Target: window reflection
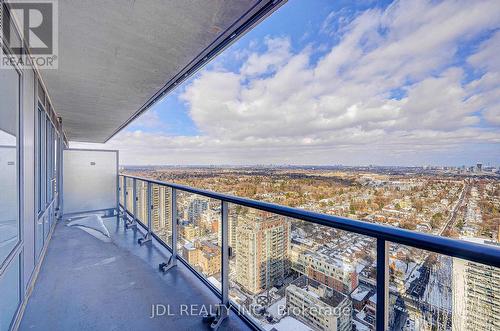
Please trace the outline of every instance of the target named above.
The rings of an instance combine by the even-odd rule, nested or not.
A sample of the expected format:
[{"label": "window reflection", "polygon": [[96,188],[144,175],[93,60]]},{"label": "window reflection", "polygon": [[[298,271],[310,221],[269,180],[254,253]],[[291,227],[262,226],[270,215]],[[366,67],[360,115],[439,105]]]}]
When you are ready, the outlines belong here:
[{"label": "window reflection", "polygon": [[15,246],[19,238],[18,206],[17,159],[17,121],[19,105],[19,73],[15,70],[2,69],[2,73],[0,76],[0,180],[0,263],[1,265]]}]

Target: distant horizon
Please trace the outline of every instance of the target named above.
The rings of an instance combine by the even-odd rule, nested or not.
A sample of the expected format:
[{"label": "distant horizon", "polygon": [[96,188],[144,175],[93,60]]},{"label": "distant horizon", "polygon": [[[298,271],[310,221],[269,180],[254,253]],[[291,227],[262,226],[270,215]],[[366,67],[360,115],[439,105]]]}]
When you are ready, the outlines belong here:
[{"label": "distant horizon", "polygon": [[330,168],[339,167],[353,168],[360,167],[387,168],[421,168],[430,167],[434,168],[439,167],[447,167],[460,168],[465,166],[466,168],[471,167],[476,167],[478,163],[485,167],[499,168],[500,165],[493,165],[479,162],[475,164],[455,165],[432,165],[428,164],[422,165],[387,165],[371,164],[361,165],[333,164],[150,164],[144,165],[124,164],[120,164],[120,167],[177,167],[181,168],[198,167],[279,167],[283,168],[290,167],[332,167]]}]

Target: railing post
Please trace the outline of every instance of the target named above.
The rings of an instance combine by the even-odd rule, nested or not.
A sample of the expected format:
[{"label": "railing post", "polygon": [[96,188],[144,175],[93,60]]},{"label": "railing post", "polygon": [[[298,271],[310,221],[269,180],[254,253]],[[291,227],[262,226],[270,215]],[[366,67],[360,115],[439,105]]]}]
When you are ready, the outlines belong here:
[{"label": "railing post", "polygon": [[377,280],[376,285],[376,331],[383,331],[388,330],[388,316],[389,312],[388,308],[389,294],[389,252],[388,248],[389,243],[385,239],[377,238],[377,254],[376,277]]},{"label": "railing post", "polygon": [[213,315],[206,316],[205,319],[211,321],[211,330],[217,330],[225,319],[228,317],[229,311],[229,256],[228,233],[228,202],[221,199],[221,232],[222,236],[221,261],[222,262],[221,269],[221,280],[222,292],[221,303],[218,307],[217,311],[217,315],[213,316]]},{"label": "railing post", "polygon": [[[129,222],[128,218],[128,214],[125,224],[126,228],[130,228],[136,226],[137,205],[137,200],[136,179],[132,177],[132,198],[133,196],[132,203],[132,218]],[[124,213],[127,213],[126,209]]]},{"label": "railing post", "polygon": [[177,251],[178,225],[177,204],[177,192],[175,188],[171,188],[171,211],[172,233],[172,255],[173,259],[172,263],[176,264],[177,256]]},{"label": "railing post", "polygon": [[127,198],[128,194],[127,189],[127,178],[125,177],[123,177],[123,205],[124,211],[123,218],[126,224],[128,218],[127,213]]},{"label": "railing post", "polygon": [[133,182],[133,218],[134,224],[137,216],[137,199],[138,201],[137,194],[137,187],[136,180],[134,177]]},{"label": "railing post", "polygon": [[124,176],[119,174],[118,173],[117,179],[118,177],[117,184],[117,193],[118,205],[121,206],[121,203],[120,198],[122,193],[121,180],[120,178]]},{"label": "railing post", "polygon": [[222,270],[221,274],[222,292],[222,303],[225,307],[229,307],[229,299],[228,295],[229,291],[229,246],[228,239],[229,233],[228,226],[229,228],[228,219],[228,202],[224,201],[221,201],[221,206],[222,242]]},{"label": "railing post", "polygon": [[151,237],[152,217],[152,211],[154,207],[153,205],[152,198],[152,186],[150,182],[148,182],[147,185],[147,198],[148,206],[147,225],[147,232],[146,239],[148,239]]}]

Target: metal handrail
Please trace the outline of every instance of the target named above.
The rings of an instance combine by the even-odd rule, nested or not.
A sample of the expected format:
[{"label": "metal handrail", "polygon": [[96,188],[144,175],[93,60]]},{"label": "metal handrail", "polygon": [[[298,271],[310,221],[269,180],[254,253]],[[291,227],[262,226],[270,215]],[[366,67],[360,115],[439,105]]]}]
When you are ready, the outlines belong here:
[{"label": "metal handrail", "polygon": [[[168,183],[143,177],[120,174],[124,179],[124,186],[126,186],[126,178],[147,182],[149,188],[151,184],[172,188],[172,208],[176,208],[175,203],[176,190],[203,196],[221,201],[221,214],[222,228],[227,230],[227,217],[228,203],[239,205],[317,224],[370,237],[376,239],[376,317],[375,324],[378,331],[387,330],[389,317],[389,246],[391,242],[405,245],[437,253],[500,268],[500,248],[492,245],[485,245],[423,233],[402,229],[395,227],[313,212],[255,200],[233,196],[173,183]],[[229,248],[223,231],[222,264],[222,288],[219,294],[223,306],[235,307],[234,303],[229,299],[228,293],[229,289],[228,268]],[[172,255],[180,260],[198,277],[202,278],[189,264],[176,254],[176,249],[172,248]],[[149,213],[147,231],[168,248],[151,230],[151,216]],[[262,329],[243,313],[242,318],[256,329]],[[172,222],[173,230],[177,225],[177,218],[172,216]],[[207,281],[202,279],[206,285],[213,290]],[[148,205],[152,196],[148,193]],[[124,195],[125,210],[127,209]]]},{"label": "metal handrail", "polygon": [[490,245],[485,245],[408,230],[385,225],[350,219],[343,217],[324,214],[275,204],[261,201],[229,195],[173,183],[169,183],[137,176],[123,175],[119,175],[125,178],[134,178],[139,180],[173,188],[183,191],[227,202],[310,222],[317,224],[351,232],[413,247],[492,266],[496,267],[500,267],[500,248]]}]

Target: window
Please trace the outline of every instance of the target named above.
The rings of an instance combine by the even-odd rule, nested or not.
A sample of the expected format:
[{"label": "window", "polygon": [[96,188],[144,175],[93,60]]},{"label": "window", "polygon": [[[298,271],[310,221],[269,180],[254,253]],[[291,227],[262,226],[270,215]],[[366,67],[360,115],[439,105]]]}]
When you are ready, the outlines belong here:
[{"label": "window", "polygon": [[37,186],[38,184],[37,197],[38,213],[40,216],[55,197],[56,183],[57,159],[57,133],[49,117],[43,108],[41,104],[39,104],[38,112],[37,135],[36,134],[37,140],[36,144],[37,148]]},{"label": "window", "polygon": [[37,210],[39,214],[42,209],[42,205],[41,182],[41,154],[42,156],[41,149],[41,145],[42,147],[41,141],[42,141],[41,137],[42,137],[40,124],[42,120],[43,112],[39,105],[37,114],[36,129],[36,183],[37,189],[36,196]]},{"label": "window", "polygon": [[45,141],[46,151],[45,159],[46,171],[46,205],[50,204],[52,200],[52,166],[51,162],[52,158],[51,159],[52,151],[52,125],[50,119],[46,114],[46,119],[45,123],[46,129],[46,137]]},{"label": "window", "polygon": [[36,199],[38,215],[40,218],[55,198],[56,187],[57,161],[57,150],[58,146],[57,137],[57,132],[48,114],[53,111],[47,101],[46,95],[41,84],[38,84],[38,108],[36,128],[36,186],[37,184]]},{"label": "window", "polygon": [[10,69],[3,69],[0,78],[0,184],[0,265],[2,265],[7,257],[15,247],[19,240],[19,211],[18,203],[19,199],[18,162],[18,129],[20,97],[20,73],[13,67]]},{"label": "window", "polygon": [[39,156],[39,161],[40,175],[39,179],[40,195],[40,207],[39,211],[42,212],[45,210],[47,198],[46,200],[46,143],[45,145],[46,137],[46,118],[45,111],[40,107],[39,112],[40,123],[39,121],[38,125],[40,134],[39,147],[40,145]]},{"label": "window", "polygon": [[53,140],[53,145],[52,143],[53,149],[53,155],[52,159],[53,161],[53,168],[52,166],[54,179],[53,182],[53,188],[54,196],[57,191],[57,181],[58,161],[58,135],[56,131],[54,129]]}]

